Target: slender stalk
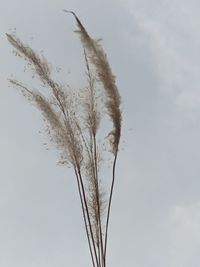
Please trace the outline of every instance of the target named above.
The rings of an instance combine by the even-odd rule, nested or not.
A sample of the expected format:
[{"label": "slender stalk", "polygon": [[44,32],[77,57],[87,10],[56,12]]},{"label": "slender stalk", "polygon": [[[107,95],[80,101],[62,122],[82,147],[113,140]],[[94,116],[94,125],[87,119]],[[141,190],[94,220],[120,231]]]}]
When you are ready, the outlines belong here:
[{"label": "slender stalk", "polygon": [[104,266],[103,253],[103,244],[102,231],[101,218],[101,214],[99,194],[100,193],[99,188],[98,170],[97,161],[97,149],[96,138],[95,134],[93,134],[94,150],[94,160],[95,170],[96,186],[96,191],[97,205],[98,213],[99,233],[99,237],[100,247],[101,257],[102,267]]},{"label": "slender stalk", "polygon": [[78,170],[78,174],[80,182],[81,188],[83,195],[83,200],[85,205],[86,213],[88,221],[91,237],[94,250],[96,260],[97,264],[98,267],[100,267],[99,265],[97,253],[94,239],[94,234],[93,234],[91,222],[89,212],[86,196],[82,177],[80,170]]},{"label": "slender stalk", "polygon": [[[96,180],[97,174],[97,162],[96,158],[97,160],[96,151],[96,139],[94,143],[91,141],[91,144],[92,146],[90,150],[89,148],[86,141],[81,129],[78,123],[76,123],[77,129],[78,129],[84,144],[89,158],[90,160],[91,161],[95,163],[93,164],[95,171],[94,169],[93,173]],[[101,265],[100,261],[103,254],[100,251],[99,245],[97,246],[98,248],[98,257],[99,265]],[[95,193],[96,193],[96,198],[98,198],[98,188]],[[93,146],[95,147],[94,152],[93,151]],[[99,241],[99,236],[98,239]]]},{"label": "slender stalk", "polygon": [[[93,191],[94,189],[93,193],[95,193],[95,203],[97,203],[97,199],[96,182],[96,173],[95,166],[94,153],[93,140],[91,130],[90,133],[90,147],[88,151],[90,159],[90,163],[92,164],[92,182],[94,187]],[[98,217],[96,222],[96,210],[95,210],[94,209],[95,223],[96,239],[97,239],[96,242],[97,243],[98,255],[99,264],[101,267],[101,261],[100,263],[101,257],[100,248],[99,243],[100,245],[99,238],[99,232],[97,232],[98,230]],[[96,209],[96,206],[95,208]]]},{"label": "slender stalk", "polygon": [[115,180],[115,175],[116,165],[117,157],[118,153],[116,152],[113,163],[112,176],[112,180],[110,192],[109,199],[107,214],[106,221],[105,239],[104,244],[104,267],[106,267],[106,256],[107,246],[108,230],[110,214],[111,205],[113,192]]},{"label": "slender stalk", "polygon": [[[97,154],[96,134],[96,124],[95,127],[93,125],[90,130],[91,144],[91,150],[92,160],[94,168],[94,172],[95,186],[95,195],[97,206],[97,217],[98,215],[97,221],[98,233],[97,237],[98,241],[98,250],[99,262],[102,267],[103,267],[103,245],[102,234],[101,215],[99,195],[99,186],[98,173]],[[87,71],[87,76],[88,76],[91,100],[90,105],[91,103],[91,110],[93,111],[95,110],[94,103],[94,83],[92,80],[92,78],[89,64],[86,51],[84,47],[84,53]],[[93,122],[95,125],[95,117],[93,113]]]},{"label": "slender stalk", "polygon": [[94,257],[92,249],[91,242],[89,234],[88,226],[87,225],[87,221],[86,217],[84,204],[83,201],[83,197],[81,191],[80,183],[78,175],[76,170],[74,167],[75,175],[77,179],[78,190],[80,198],[82,210],[84,221],[86,232],[87,237],[89,246],[89,248],[91,256],[93,267],[95,267]]}]

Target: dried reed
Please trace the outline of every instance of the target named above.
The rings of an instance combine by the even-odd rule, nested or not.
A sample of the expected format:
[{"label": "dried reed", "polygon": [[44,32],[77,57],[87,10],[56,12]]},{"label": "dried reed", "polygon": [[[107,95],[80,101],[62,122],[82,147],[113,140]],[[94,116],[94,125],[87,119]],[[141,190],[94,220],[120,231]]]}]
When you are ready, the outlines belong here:
[{"label": "dried reed", "polygon": [[[60,152],[60,163],[70,165],[73,167],[77,183],[88,243],[93,267],[106,267],[106,258],[108,231],[109,220],[115,177],[115,173],[116,163],[121,132],[121,114],[120,105],[121,101],[113,74],[106,56],[103,49],[97,41],[91,38],[74,12],[64,10],[68,12],[72,13],[76,20],[78,27],[77,33],[79,34],[84,51],[87,80],[87,84],[82,91],[80,100],[74,92],[57,82],[52,78],[50,65],[46,59],[21,41],[14,33],[6,34],[9,42],[15,49],[18,56],[23,58],[27,62],[31,69],[44,86],[50,89],[50,97],[45,96],[38,91],[31,89],[14,79],[10,79],[10,83],[21,90],[22,94],[38,108],[44,118],[47,125],[47,132],[51,140]],[[102,187],[100,177],[100,162],[103,155],[100,156],[100,145],[97,141],[98,130],[101,124],[101,117],[105,114],[102,114],[96,88],[97,84],[101,85],[101,94],[106,99],[105,106],[108,115],[113,125],[112,129],[108,134],[111,150],[114,156],[113,163],[111,185],[107,196]],[[103,215],[106,208],[106,216]],[[108,196],[108,202],[105,200]]]}]

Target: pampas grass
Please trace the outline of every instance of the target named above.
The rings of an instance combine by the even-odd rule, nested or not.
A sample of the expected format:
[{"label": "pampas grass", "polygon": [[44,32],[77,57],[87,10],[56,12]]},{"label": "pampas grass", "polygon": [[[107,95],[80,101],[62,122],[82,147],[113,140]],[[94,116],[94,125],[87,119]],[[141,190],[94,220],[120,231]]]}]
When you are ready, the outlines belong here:
[{"label": "pampas grass", "polygon": [[[79,19],[74,12],[63,10],[72,14],[77,22],[77,31],[83,48],[86,68],[86,84],[79,94],[56,81],[52,77],[50,65],[45,57],[37,53],[28,45],[24,43],[17,37],[15,33],[7,33],[6,35],[9,42],[14,48],[17,55],[25,60],[33,73],[44,87],[48,88],[50,95],[49,97],[36,90],[32,89],[15,79],[9,79],[11,85],[19,89],[29,102],[34,104],[41,113],[46,122],[47,132],[51,141],[56,147],[60,153],[60,158],[59,162],[63,165],[68,165],[73,168],[78,190],[89,249],[93,267],[106,267],[106,258],[109,220],[115,179],[115,171],[121,132],[121,111],[120,107],[121,101],[115,79],[105,53],[103,49],[97,40],[92,39]],[[104,189],[102,176],[100,178],[100,169],[104,156],[101,149],[101,143],[97,142],[98,133],[101,126],[101,122],[103,115],[101,99],[105,99],[104,103],[106,112],[112,124],[112,130],[108,131],[106,137],[110,140],[106,148],[113,156],[111,183],[110,188]],[[97,86],[100,86],[101,92],[97,94]]]}]

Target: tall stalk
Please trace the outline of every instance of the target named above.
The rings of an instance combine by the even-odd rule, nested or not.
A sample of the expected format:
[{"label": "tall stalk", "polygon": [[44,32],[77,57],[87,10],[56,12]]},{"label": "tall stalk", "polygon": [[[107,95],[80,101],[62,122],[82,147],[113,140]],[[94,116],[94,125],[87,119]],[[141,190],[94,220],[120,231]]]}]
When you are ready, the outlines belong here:
[{"label": "tall stalk", "polygon": [[115,172],[116,168],[117,156],[118,153],[116,153],[114,158],[112,172],[112,181],[110,190],[108,206],[107,214],[106,219],[106,228],[105,233],[104,250],[104,266],[106,267],[106,260],[107,244],[108,234],[108,230],[110,215],[111,205],[113,193],[115,180]]},{"label": "tall stalk", "polygon": [[85,206],[86,212],[86,216],[88,221],[91,237],[94,250],[96,262],[97,262],[97,266],[99,266],[98,260],[97,253],[95,245],[94,236],[92,229],[91,221],[90,217],[89,212],[87,201],[84,187],[82,176],[80,170],[78,170],[78,175],[81,186],[81,188],[83,195],[83,199]]},{"label": "tall stalk", "polygon": [[95,173],[96,179],[96,191],[97,205],[98,213],[99,229],[99,233],[100,249],[100,254],[102,267],[104,267],[104,262],[103,243],[102,227],[101,218],[100,200],[99,197],[100,193],[99,188],[98,169],[97,162],[97,150],[96,137],[97,136],[93,135],[94,149],[94,153],[95,169],[96,175]]},{"label": "tall stalk", "polygon": [[77,180],[78,190],[80,198],[82,211],[83,215],[84,223],[86,231],[87,238],[90,252],[90,254],[93,266],[94,267],[96,266],[94,258],[94,254],[93,250],[94,252],[94,247],[92,248],[90,237],[90,236],[87,223],[87,218],[85,213],[85,209],[83,200],[83,196],[82,196],[80,183],[77,171],[75,170],[77,169],[74,169],[76,178]]}]

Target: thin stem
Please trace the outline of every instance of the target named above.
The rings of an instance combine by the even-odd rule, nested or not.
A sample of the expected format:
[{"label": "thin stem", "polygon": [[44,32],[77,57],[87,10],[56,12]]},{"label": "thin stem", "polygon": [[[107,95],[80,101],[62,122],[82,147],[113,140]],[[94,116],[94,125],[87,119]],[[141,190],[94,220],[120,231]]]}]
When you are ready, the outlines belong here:
[{"label": "thin stem", "polygon": [[[93,150],[91,147],[91,152],[89,148],[86,140],[78,123],[76,122],[77,129],[78,129],[84,144],[88,155],[90,161],[93,162],[94,162],[94,159]],[[98,247],[98,260],[100,266],[100,254],[99,245]],[[95,177],[95,169],[93,172],[93,173]],[[93,166],[95,165],[94,163]],[[92,142],[91,143],[92,145]]]},{"label": "thin stem", "polygon": [[95,192],[95,208],[93,202],[93,210],[95,218],[95,222],[96,240],[98,251],[98,256],[99,264],[101,267],[101,258],[100,247],[99,232],[99,228],[98,213],[96,218],[96,208],[97,198],[96,181],[96,171],[95,167],[94,150],[93,136],[90,129],[90,151],[90,161],[92,165],[92,180],[93,188],[92,193],[94,194]]},{"label": "thin stem", "polygon": [[99,237],[100,247],[101,255],[102,267],[103,267],[104,263],[103,258],[103,244],[102,233],[101,216],[100,204],[99,187],[98,173],[97,158],[97,149],[96,138],[95,134],[93,134],[94,150],[94,159],[96,182],[96,193],[97,203],[98,213],[99,229]]},{"label": "thin stem", "polygon": [[100,267],[98,261],[98,259],[96,249],[94,238],[94,235],[92,229],[91,221],[90,219],[88,206],[86,197],[85,192],[82,176],[80,170],[78,170],[78,174],[80,181],[80,183],[83,195],[83,200],[85,205],[86,213],[88,221],[91,237],[94,250],[96,260],[97,264],[97,266],[99,266]]},{"label": "thin stem", "polygon": [[106,226],[105,235],[104,252],[104,267],[106,267],[106,256],[107,244],[108,230],[110,214],[111,205],[113,192],[115,179],[115,173],[117,157],[118,153],[116,152],[113,163],[112,176],[112,182],[110,192],[108,207],[107,215],[106,220]]},{"label": "thin stem", "polygon": [[76,169],[74,168],[75,173],[77,180],[78,189],[81,202],[81,204],[83,215],[85,227],[88,241],[89,247],[90,252],[92,261],[93,267],[95,267],[94,257],[92,249],[91,242],[89,234],[89,230],[88,229],[86,216],[85,211],[83,200],[83,197],[81,191],[80,183],[78,175]]},{"label": "thin stem", "polygon": [[91,72],[87,56],[87,54],[84,47],[84,53],[87,71],[90,93],[90,98],[91,102],[90,103],[91,107],[90,108],[92,112],[91,125],[90,131],[91,143],[91,150],[93,166],[94,170],[93,171],[95,187],[95,195],[97,207],[97,226],[96,224],[97,229],[98,251],[99,260],[99,264],[103,267],[103,246],[102,233],[101,218],[100,201],[99,188],[98,173],[97,154],[96,133],[96,118],[94,114],[95,110],[94,99],[94,81],[92,78]]},{"label": "thin stem", "polygon": [[[84,136],[80,127],[77,122],[76,124],[77,128],[79,131],[81,136],[87,152],[88,154],[88,156],[91,162],[93,162],[94,169],[93,173],[96,181],[97,173],[98,173],[97,168],[97,162],[96,143],[96,139],[94,136],[94,144],[91,140],[91,146],[92,144],[91,151],[90,150],[88,146]],[[98,245],[98,253],[99,265],[101,265],[100,260],[102,256],[103,258],[102,254],[103,255],[101,251],[100,253],[99,243]],[[98,198],[98,187],[95,189],[96,193],[95,191],[96,195],[96,198]],[[98,239],[98,243],[99,241],[99,237],[97,237]],[[94,147],[94,153],[93,150],[93,145]],[[98,201],[97,201],[98,203],[100,202]]]}]

